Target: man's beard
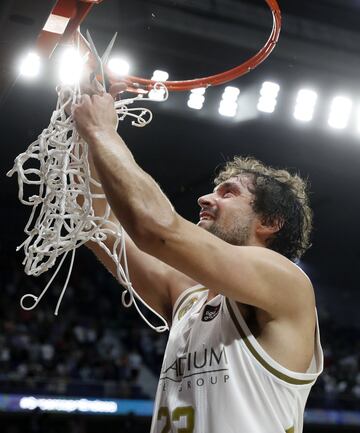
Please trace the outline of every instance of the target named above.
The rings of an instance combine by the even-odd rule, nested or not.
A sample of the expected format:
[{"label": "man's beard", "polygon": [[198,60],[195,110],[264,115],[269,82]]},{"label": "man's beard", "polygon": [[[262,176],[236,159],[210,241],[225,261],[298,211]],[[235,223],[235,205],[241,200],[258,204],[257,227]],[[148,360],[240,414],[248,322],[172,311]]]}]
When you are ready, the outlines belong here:
[{"label": "man's beard", "polygon": [[250,222],[246,225],[235,224],[231,227],[227,229],[223,228],[214,221],[206,230],[213,234],[219,238],[233,245],[242,246],[247,245],[250,237]]}]

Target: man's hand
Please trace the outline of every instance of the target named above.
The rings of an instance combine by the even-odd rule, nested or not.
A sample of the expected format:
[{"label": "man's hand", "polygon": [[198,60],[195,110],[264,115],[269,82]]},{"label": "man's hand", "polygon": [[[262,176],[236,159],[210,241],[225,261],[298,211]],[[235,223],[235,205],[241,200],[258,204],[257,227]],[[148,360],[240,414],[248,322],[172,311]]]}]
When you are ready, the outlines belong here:
[{"label": "man's hand", "polygon": [[78,104],[74,104],[72,110],[73,117],[78,131],[79,133],[85,141],[90,141],[89,138],[93,135],[100,131],[104,131],[109,130],[114,131],[117,127],[118,120],[114,105],[114,101],[111,95],[107,93],[100,95],[96,94],[90,97],[88,94],[82,95],[82,101]]}]

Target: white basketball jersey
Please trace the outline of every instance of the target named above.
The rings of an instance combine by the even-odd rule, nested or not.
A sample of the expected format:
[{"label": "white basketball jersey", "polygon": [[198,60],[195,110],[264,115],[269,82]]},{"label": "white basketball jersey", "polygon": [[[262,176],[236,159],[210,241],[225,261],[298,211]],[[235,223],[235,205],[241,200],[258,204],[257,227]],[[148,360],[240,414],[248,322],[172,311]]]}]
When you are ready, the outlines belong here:
[{"label": "white basketball jersey", "polygon": [[323,355],[320,343],[319,330],[317,322],[314,355],[307,373],[299,373],[288,370],[272,359],[262,348],[250,331],[234,301],[220,295],[207,302],[208,290],[199,285],[184,291],[174,305],[173,321],[165,353],[156,396],[151,433],[301,433],[303,428],[303,419],[305,404],[311,388],[323,368]]}]

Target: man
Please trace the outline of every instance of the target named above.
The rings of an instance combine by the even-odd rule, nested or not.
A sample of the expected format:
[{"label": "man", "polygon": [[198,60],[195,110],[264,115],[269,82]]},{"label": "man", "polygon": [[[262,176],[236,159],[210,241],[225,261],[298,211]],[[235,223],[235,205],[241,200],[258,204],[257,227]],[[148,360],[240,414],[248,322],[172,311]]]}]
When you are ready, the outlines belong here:
[{"label": "man", "polygon": [[[309,279],[291,260],[299,258],[309,245],[311,218],[303,181],[285,171],[271,169],[250,158],[235,158],[219,176],[213,192],[199,199],[200,220],[197,226],[178,215],[155,181],[137,165],[131,153],[115,130],[117,121],[113,100],[109,94],[84,96],[81,103],[73,107],[73,114],[79,133],[88,143],[94,165],[113,213],[112,218],[120,222],[128,233],[127,248],[130,273],[134,287],[147,303],[166,318],[171,328],[160,377],[151,432],[214,433],[278,433],[302,431],[304,406],[311,387],[322,370],[322,353],[320,344],[313,288]],[[90,246],[112,273],[115,267],[97,245]]]}]

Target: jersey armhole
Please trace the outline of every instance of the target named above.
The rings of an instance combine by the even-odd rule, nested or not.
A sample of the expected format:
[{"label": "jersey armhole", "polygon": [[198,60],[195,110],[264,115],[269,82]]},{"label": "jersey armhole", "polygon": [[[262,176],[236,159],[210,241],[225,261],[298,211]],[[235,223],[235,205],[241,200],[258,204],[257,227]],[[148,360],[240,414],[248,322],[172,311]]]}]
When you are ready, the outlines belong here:
[{"label": "jersey armhole", "polygon": [[187,299],[193,294],[207,290],[203,285],[199,284],[196,285],[191,287],[190,287],[182,292],[175,301],[172,312],[172,322],[173,324],[176,317],[176,315],[184,304]]}]

